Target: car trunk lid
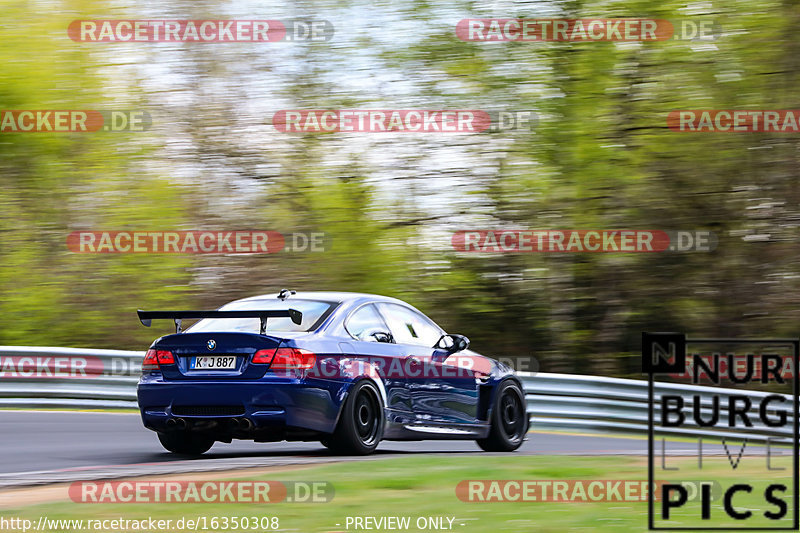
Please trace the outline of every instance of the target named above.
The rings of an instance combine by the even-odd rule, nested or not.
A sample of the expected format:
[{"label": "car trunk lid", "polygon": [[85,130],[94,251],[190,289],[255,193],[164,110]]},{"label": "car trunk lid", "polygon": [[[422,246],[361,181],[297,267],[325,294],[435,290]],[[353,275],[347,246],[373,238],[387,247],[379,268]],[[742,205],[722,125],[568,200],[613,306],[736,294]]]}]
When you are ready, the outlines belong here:
[{"label": "car trunk lid", "polygon": [[200,333],[185,333],[169,335],[161,338],[153,345],[152,349],[170,351],[173,355],[175,363],[159,365],[164,380],[193,380],[197,381],[242,380],[255,380],[263,377],[270,365],[266,364],[254,364],[252,360],[255,353],[262,350],[274,352],[285,339],[275,336],[241,332],[204,332]]}]

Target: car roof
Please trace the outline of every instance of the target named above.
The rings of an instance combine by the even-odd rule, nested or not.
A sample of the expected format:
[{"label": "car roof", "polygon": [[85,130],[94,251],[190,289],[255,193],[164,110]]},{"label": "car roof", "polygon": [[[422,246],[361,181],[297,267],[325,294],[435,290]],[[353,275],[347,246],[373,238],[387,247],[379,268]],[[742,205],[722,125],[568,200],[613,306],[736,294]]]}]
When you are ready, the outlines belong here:
[{"label": "car roof", "polygon": [[[293,299],[316,300],[334,302],[342,302],[359,300],[382,301],[398,303],[408,306],[408,304],[398,299],[390,297],[366,293],[323,291],[319,291],[307,292],[300,291],[288,297],[287,302]],[[267,294],[240,299],[235,301],[238,302],[272,299],[276,299],[279,293]]]},{"label": "car roof", "polygon": [[[372,302],[379,302],[394,303],[413,310],[423,315],[439,329],[444,331],[436,322],[423,313],[418,309],[404,301],[396,298],[366,293],[331,291],[310,291],[308,292],[299,291],[285,299],[289,305],[292,300],[312,300],[328,302],[332,302],[347,312],[364,304]],[[233,303],[264,300],[276,300],[280,293],[270,293],[236,300],[228,303]],[[325,319],[326,324],[330,317]],[[324,324],[318,327],[324,328]]]}]

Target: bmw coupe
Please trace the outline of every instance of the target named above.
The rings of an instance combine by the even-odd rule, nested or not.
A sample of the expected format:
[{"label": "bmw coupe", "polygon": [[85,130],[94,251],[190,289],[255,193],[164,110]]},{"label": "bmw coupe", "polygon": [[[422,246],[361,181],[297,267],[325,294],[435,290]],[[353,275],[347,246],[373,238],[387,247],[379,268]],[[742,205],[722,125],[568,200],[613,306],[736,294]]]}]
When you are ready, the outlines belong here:
[{"label": "bmw coupe", "polygon": [[[140,321],[148,327],[154,319],[174,320],[176,333],[156,339],[145,354],[137,394],[144,427],[156,432],[164,448],[178,454],[203,454],[217,441],[230,443],[234,439],[249,439],[257,442],[292,441],[318,441],[338,454],[371,454],[383,440],[472,439],[485,451],[514,451],[522,444],[529,426],[523,386],[510,367],[469,350],[466,336],[446,334],[437,324],[404,301],[376,295],[333,292],[297,292],[284,290],[279,293],[236,300],[215,311],[138,311]],[[182,320],[199,320],[183,332]]]}]

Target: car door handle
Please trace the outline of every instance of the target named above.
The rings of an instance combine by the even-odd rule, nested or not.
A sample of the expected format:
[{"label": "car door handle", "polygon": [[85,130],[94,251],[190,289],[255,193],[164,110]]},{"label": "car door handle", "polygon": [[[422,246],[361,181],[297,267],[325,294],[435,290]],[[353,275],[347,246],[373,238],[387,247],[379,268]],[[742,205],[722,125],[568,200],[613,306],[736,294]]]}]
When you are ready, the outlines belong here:
[{"label": "car door handle", "polygon": [[416,365],[421,364],[421,360],[414,356],[410,356],[409,358],[408,356],[408,360],[411,364],[415,364]]}]

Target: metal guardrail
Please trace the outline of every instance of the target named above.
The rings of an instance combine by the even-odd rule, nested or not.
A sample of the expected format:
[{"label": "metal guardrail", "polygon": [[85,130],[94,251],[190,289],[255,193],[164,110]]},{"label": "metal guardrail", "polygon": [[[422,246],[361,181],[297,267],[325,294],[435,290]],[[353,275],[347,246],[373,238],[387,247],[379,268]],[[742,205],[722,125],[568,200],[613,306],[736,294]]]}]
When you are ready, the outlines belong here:
[{"label": "metal guardrail", "polygon": [[[60,348],[0,346],[0,408],[48,408],[95,409],[136,408],[136,387],[144,352]],[[532,429],[646,434],[648,417],[647,381],[568,374],[536,373],[519,373],[525,389]],[[676,384],[656,383],[655,394],[670,393],[680,394],[686,401],[683,411],[687,422],[680,428],[658,428],[658,434],[696,436],[750,438],[756,440],[791,437],[792,426],[777,428],[765,426],[757,417],[759,402],[770,393]],[[731,394],[745,394],[752,400],[751,417],[753,428],[703,428],[693,424],[692,411],[695,394],[703,407],[711,407],[711,394],[720,395],[721,421],[727,423],[727,397]],[[789,403],[772,405],[786,409],[791,417],[793,404],[791,396],[785,396]],[[658,404],[654,408],[655,420],[660,418],[660,410]]]},{"label": "metal guardrail", "polygon": [[[648,381],[567,374],[529,373],[518,373],[524,385],[532,429],[574,431],[592,431],[646,435],[648,426]],[[794,429],[791,422],[781,427],[771,427],[764,424],[759,417],[759,407],[762,399],[774,393],[681,384],[655,382],[654,387],[654,429],[657,437],[670,435],[692,437],[743,438],[760,441],[770,438],[779,441],[792,438]],[[663,394],[674,394],[683,397],[685,403],[682,409],[686,421],[679,427],[662,427],[660,423],[661,411],[658,399]],[[742,427],[740,421],[736,427],[728,427],[728,397],[735,394],[747,396],[752,405],[747,412],[753,427]],[[719,397],[719,422],[714,427],[701,427],[695,423],[692,413],[696,397],[700,404],[703,420],[710,418],[713,395]],[[778,395],[784,398],[785,402],[772,402],[767,410],[770,419],[777,419],[775,408],[787,411],[787,420],[791,420],[794,412],[792,395]]]},{"label": "metal guardrail", "polygon": [[144,353],[131,351],[38,347],[0,346],[0,408],[49,408],[96,409],[137,408],[136,389]]}]

